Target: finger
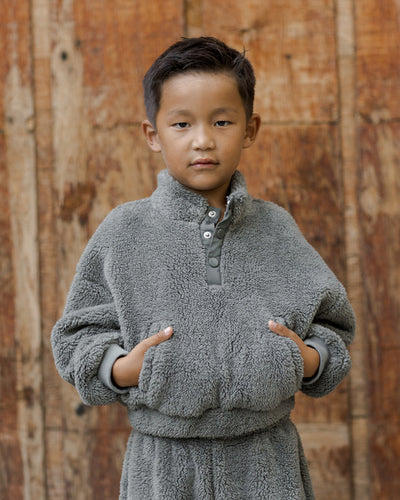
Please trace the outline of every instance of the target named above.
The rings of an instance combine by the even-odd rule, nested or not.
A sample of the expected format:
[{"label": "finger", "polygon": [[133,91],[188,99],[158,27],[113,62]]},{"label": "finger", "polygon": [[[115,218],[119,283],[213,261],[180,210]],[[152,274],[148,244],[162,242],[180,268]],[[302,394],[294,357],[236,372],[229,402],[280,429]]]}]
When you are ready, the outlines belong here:
[{"label": "finger", "polygon": [[294,333],[289,329],[283,325],[275,322],[276,321],[269,320],[268,325],[271,331],[280,335],[287,337],[291,337]]},{"label": "finger", "polygon": [[157,345],[171,337],[173,331],[172,327],[168,327],[164,329],[142,341],[139,345],[146,348],[147,349],[152,346]]}]

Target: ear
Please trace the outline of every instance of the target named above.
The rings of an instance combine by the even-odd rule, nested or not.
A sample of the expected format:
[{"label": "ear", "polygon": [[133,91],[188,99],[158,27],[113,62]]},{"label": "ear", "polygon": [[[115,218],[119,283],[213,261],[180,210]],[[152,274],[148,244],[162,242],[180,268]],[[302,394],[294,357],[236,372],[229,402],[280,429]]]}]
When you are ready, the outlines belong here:
[{"label": "ear", "polygon": [[159,143],[158,135],[156,130],[149,120],[145,119],[142,123],[142,130],[145,136],[147,142],[151,150],[155,152],[161,152],[161,147]]},{"label": "ear", "polygon": [[246,128],[246,132],[243,141],[243,148],[247,148],[251,146],[254,142],[256,138],[261,124],[261,120],[260,116],[256,113],[253,113],[248,122]]}]

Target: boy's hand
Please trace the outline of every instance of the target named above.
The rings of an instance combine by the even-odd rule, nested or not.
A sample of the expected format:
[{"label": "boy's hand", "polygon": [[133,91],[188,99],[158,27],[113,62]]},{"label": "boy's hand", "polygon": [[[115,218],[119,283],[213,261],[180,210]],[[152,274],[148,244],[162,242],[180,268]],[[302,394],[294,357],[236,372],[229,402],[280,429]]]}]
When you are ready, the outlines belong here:
[{"label": "boy's hand", "polygon": [[112,378],[115,384],[120,387],[124,387],[137,386],[143,363],[145,352],[151,347],[157,345],[171,337],[173,331],[172,327],[169,327],[145,339],[135,346],[128,355],[118,358],[114,363],[112,370]]},{"label": "boy's hand", "polygon": [[309,378],[313,376],[317,371],[319,366],[320,360],[319,355],[317,351],[311,347],[307,346],[299,336],[294,332],[283,325],[277,323],[273,321],[269,321],[268,325],[271,331],[277,334],[290,339],[295,342],[298,346],[300,350],[303,360],[304,364],[304,377]]}]

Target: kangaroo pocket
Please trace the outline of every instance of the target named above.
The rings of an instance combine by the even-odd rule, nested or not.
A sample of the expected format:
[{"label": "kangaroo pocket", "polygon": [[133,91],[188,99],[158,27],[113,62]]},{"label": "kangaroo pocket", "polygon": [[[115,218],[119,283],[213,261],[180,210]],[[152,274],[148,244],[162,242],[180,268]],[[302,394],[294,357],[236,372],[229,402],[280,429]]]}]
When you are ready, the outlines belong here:
[{"label": "kangaroo pocket", "polygon": [[301,384],[303,373],[303,362],[299,348],[292,340],[280,336],[270,331],[268,327],[268,319],[275,319],[283,324],[284,320],[267,312],[259,311],[258,315],[246,314],[243,309],[239,312],[230,311],[230,317],[226,319],[226,323],[230,325],[231,336],[225,346],[223,361],[225,375],[222,379],[220,394],[221,406],[228,411],[237,408],[250,409],[254,411],[269,411],[277,408],[280,404],[293,396],[298,390]]},{"label": "kangaroo pocket", "polygon": [[141,395],[140,400],[144,406],[156,410],[169,416],[190,417],[198,417],[206,411],[219,406],[219,395],[218,378],[215,372],[215,359],[211,342],[204,342],[203,332],[194,330],[189,324],[182,323],[178,324],[173,321],[157,321],[150,327],[149,336],[170,325],[175,329],[171,338],[156,346],[149,348],[146,352],[140,377],[138,389]]}]

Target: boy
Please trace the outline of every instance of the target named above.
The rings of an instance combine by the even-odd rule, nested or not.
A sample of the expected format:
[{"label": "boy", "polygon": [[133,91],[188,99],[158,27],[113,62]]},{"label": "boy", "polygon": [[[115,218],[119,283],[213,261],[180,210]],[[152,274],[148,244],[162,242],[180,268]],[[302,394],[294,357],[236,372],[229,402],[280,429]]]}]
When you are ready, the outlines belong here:
[{"label": "boy", "polygon": [[155,61],[143,80],[147,118],[142,125],[149,148],[162,154],[167,168],[159,174],[158,186],[150,198],[125,204],[112,211],[92,237],[78,265],[63,317],[52,330],[52,344],[59,373],[76,387],[85,404],[101,405],[119,401],[126,405],[133,430],[128,443],[122,475],[120,499],[262,499],[281,500],[314,498],[300,439],[289,417],[297,390],[318,398],[333,390],[350,370],[350,359],[346,347],[354,336],[354,316],[343,288],[312,247],[306,242],[289,213],[271,203],[250,198],[242,175],[236,170],[242,151],[255,141],[261,118],[253,112],[255,77],[248,59],[214,38],[203,37],[178,41]]}]

